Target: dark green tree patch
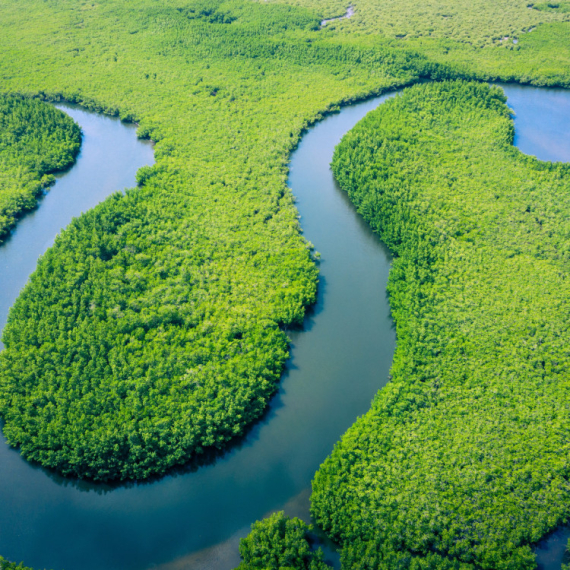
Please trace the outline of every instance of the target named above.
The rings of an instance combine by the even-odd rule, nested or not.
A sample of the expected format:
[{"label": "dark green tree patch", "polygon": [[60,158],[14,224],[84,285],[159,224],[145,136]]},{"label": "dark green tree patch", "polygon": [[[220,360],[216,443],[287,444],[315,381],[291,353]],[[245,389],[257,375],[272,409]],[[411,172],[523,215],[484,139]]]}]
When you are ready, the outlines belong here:
[{"label": "dark green tree patch", "polygon": [[45,190],[54,180],[52,174],[65,169],[73,164],[81,144],[81,133],[79,128],[68,115],[48,104],[35,99],[30,99],[13,96],[0,95],[0,243],[16,222],[17,218],[25,211],[35,207],[38,199]]},{"label": "dark green tree patch", "polygon": [[236,570],[326,570],[331,568],[324,562],[322,549],[312,550],[308,535],[310,527],[300,519],[286,517],[283,512],[278,512],[265,519],[255,522],[249,535],[241,540],[239,550],[242,561]]}]

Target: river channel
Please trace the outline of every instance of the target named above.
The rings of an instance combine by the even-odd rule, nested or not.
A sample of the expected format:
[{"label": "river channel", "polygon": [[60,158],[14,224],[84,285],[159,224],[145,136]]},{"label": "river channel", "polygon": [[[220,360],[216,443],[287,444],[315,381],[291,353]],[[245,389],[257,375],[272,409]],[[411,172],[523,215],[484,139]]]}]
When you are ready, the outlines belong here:
[{"label": "river channel", "polygon": [[[306,317],[303,331],[291,332],[291,357],[279,390],[265,416],[225,455],[193,471],[180,471],[152,482],[113,487],[65,479],[22,460],[17,451],[0,444],[0,554],[12,560],[24,560],[28,566],[58,570],[144,570],[151,567],[166,570],[231,570],[239,561],[237,546],[253,521],[282,508],[287,514],[308,518],[310,482],[315,472],[345,430],[368,409],[375,392],[386,383],[396,340],[385,292],[391,257],[336,185],[329,166],[335,145],[358,121],[390,94],[345,108],[310,128],[291,157],[289,184],[296,198],[304,234],[321,254],[318,302]],[[83,148],[75,166],[61,177],[37,209],[19,222],[13,235],[0,249],[0,328],[4,325],[8,310],[36,264],[38,257],[51,245],[56,234],[75,216],[90,208],[116,190],[134,185],[134,174],[139,167],[153,162],[151,146],[136,140],[134,128],[112,119],[64,107],[84,130]],[[545,160],[570,160],[570,92],[503,85],[515,111],[516,143],[522,151]],[[544,570],[559,570],[561,557],[551,538],[538,548],[538,560]]]}]

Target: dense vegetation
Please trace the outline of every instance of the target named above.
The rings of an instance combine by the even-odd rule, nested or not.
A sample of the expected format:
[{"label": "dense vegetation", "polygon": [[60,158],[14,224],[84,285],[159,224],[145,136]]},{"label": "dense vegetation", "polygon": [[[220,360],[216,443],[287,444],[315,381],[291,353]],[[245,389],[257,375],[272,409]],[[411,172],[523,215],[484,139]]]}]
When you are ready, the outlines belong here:
[{"label": "dense vegetation", "polygon": [[[567,10],[568,2],[537,3],[534,7],[528,0],[474,0],[470,1],[442,0],[426,2],[417,2],[413,0],[356,0],[349,3],[355,8],[355,15],[349,20],[340,20],[331,25],[340,30],[351,33],[380,34],[385,37],[401,40],[423,37],[438,40],[444,39],[456,41],[481,48],[500,45],[504,38],[518,37],[539,25],[544,23],[568,20]],[[348,3],[337,0],[287,0],[291,4],[324,11],[328,14],[342,15]]]},{"label": "dense vegetation", "polygon": [[346,135],[334,153],[333,172],[360,212],[395,254],[388,287],[398,340],[390,383],[378,393],[370,412],[356,422],[318,472],[313,485],[312,508],[318,524],[343,544],[343,567],[531,569],[536,565],[530,545],[570,516],[570,496],[568,450],[570,391],[568,364],[570,289],[569,217],[570,213],[570,165],[539,162],[512,147],[514,128],[501,89],[477,83],[449,82],[412,87],[370,114]]},{"label": "dense vegetation", "polygon": [[[474,1],[438,0],[427,2],[416,2],[412,0],[356,0],[351,3],[356,11],[351,18],[329,23],[321,33],[324,38],[342,38],[344,45],[356,46],[361,49],[381,43],[395,50],[413,50],[429,57],[431,61],[451,66],[464,77],[472,77],[487,81],[498,80],[569,87],[568,66],[570,55],[568,2],[560,2],[557,8],[551,8],[555,3],[540,3],[532,6],[525,0]],[[324,15],[339,15],[344,13],[346,4],[338,0],[287,0],[288,3],[314,9]]]},{"label": "dense vegetation", "polygon": [[239,549],[242,561],[236,570],[278,570],[287,568],[293,570],[326,570],[330,568],[323,560],[323,553],[321,549],[312,550],[308,535],[310,527],[298,518],[289,518],[284,516],[283,512],[277,512],[267,518],[253,524],[251,533],[241,540]]},{"label": "dense vegetation", "polygon": [[[526,1],[430,2],[355,2],[355,16],[318,29],[321,18],[345,13],[346,5],[337,0],[276,2],[182,0],[178,2],[131,1],[6,0],[0,4],[0,90],[52,100],[66,99],[140,123],[139,134],[156,140],[156,166],[139,171],[139,188],[114,197],[73,222],[47,253],[13,309],[2,339],[7,347],[0,357],[0,410],[7,439],[28,457],[65,474],[101,480],[143,478],[184,462],[207,447],[221,447],[261,413],[275,388],[287,356],[286,328],[302,321],[305,309],[315,298],[317,275],[309,244],[302,239],[293,198],[285,187],[288,155],[306,126],[337,105],[420,80],[465,77],[570,86],[568,15],[559,9],[528,8]],[[523,565],[532,563],[527,545],[566,515],[565,501],[554,495],[563,460],[551,467],[552,485],[545,488],[545,465],[537,448],[559,430],[560,397],[537,378],[563,366],[562,357],[546,359],[557,343],[540,328],[549,314],[555,332],[562,309],[544,299],[535,329],[537,360],[527,360],[524,350],[512,352],[512,331],[528,325],[523,313],[509,313],[509,326],[499,319],[511,302],[536,301],[536,287],[558,283],[549,255],[556,251],[562,268],[566,242],[550,228],[534,241],[528,269],[542,276],[519,300],[505,284],[505,270],[522,271],[517,248],[530,247],[532,213],[555,203],[541,219],[543,225],[565,212],[557,185],[565,184],[565,168],[537,164],[510,149],[511,127],[499,94],[472,87],[458,88],[468,113],[482,121],[478,175],[483,188],[491,188],[502,171],[500,196],[530,201],[532,179],[542,202],[528,201],[519,219],[505,216],[499,239],[488,234],[477,283],[469,280],[477,268],[449,247],[447,265],[435,272],[447,238],[467,249],[478,238],[479,219],[466,206],[481,207],[490,216],[506,203],[445,202],[439,192],[421,207],[432,213],[440,206],[443,221],[465,233],[438,235],[445,243],[426,242],[414,257],[406,248],[415,242],[390,243],[400,258],[392,277],[391,293],[400,336],[393,383],[382,398],[386,417],[408,416],[417,403],[418,438],[403,436],[395,418],[390,426],[396,451],[400,437],[426,454],[435,448],[419,438],[448,426],[419,409],[443,395],[448,399],[434,411],[457,413],[470,386],[477,394],[471,418],[472,448],[458,427],[441,458],[428,458],[433,469],[465,461],[465,480],[454,480],[438,495],[414,491],[416,469],[385,475],[399,493],[373,512],[365,507],[377,490],[370,475],[370,492],[364,492],[356,475],[335,488],[339,510],[333,526],[327,476],[336,483],[342,446],[318,477],[316,511],[333,536],[344,538],[349,518],[352,547],[344,552],[347,564],[373,559],[379,547],[386,565],[431,564],[435,559],[490,565],[483,549],[507,566],[519,552]],[[525,459],[537,452],[536,468],[513,480],[495,507],[488,494],[507,480],[493,471],[478,470],[470,453],[495,437],[485,429],[491,390],[506,401],[493,427],[507,443],[528,422]],[[426,283],[443,275],[458,288],[465,286],[464,302],[482,303],[484,318],[440,298],[433,322],[421,320],[434,305],[412,295],[436,293]],[[549,393],[553,401],[552,421],[531,422],[523,412],[533,389],[540,414]],[[463,361],[443,342],[456,337],[462,315],[469,315],[456,354],[488,350],[490,356]],[[419,117],[424,136],[444,130],[435,107]],[[516,500],[530,492],[539,515],[519,521]],[[373,523],[381,514],[398,513],[389,542]],[[442,149],[441,185],[456,181],[446,170],[459,166]],[[467,502],[460,486],[487,479],[491,482]],[[347,448],[361,425],[376,421],[379,402],[341,444]],[[478,364],[469,382],[459,385],[451,374]],[[515,529],[494,528],[490,516],[513,517]],[[446,356],[437,362],[449,376],[428,376],[438,351]],[[490,387],[493,359],[498,353],[506,361]],[[502,302],[492,307],[489,291],[495,277]],[[424,522],[438,507],[430,499],[446,494],[440,515]],[[417,174],[391,167],[395,183]],[[361,433],[374,445],[380,435],[367,427]],[[463,111],[447,102],[457,123],[464,119]],[[386,112],[397,109],[409,117],[404,103],[393,103]],[[490,330],[497,330],[497,345],[488,346]],[[402,160],[417,146],[402,144]],[[362,518],[349,517],[362,501]],[[401,203],[417,216],[420,205]],[[503,135],[486,136],[494,123]],[[391,510],[385,505],[405,504],[411,509]],[[376,211],[371,209],[366,218],[376,225]],[[501,460],[519,452],[513,447],[504,452]],[[437,160],[417,160],[434,169]],[[459,496],[465,501],[452,518]],[[376,226],[388,240],[389,230]],[[394,233],[402,220],[393,218]]]},{"label": "dense vegetation", "polygon": [[[301,322],[306,306],[315,299],[317,276],[309,246],[301,237],[292,197],[285,187],[287,156],[305,126],[335,104],[426,77],[453,77],[465,71],[371,36],[352,37],[329,28],[318,30],[322,14],[308,8],[234,0],[227,2],[187,1],[174,6],[142,0],[128,6],[112,0],[96,3],[26,1],[26,23],[22,23],[22,3],[9,0],[0,8],[4,29],[0,73],[3,89],[55,99],[62,97],[139,122],[141,135],[155,139],[157,164],[139,172],[140,188],[113,198],[74,222],[45,256],[12,311],[2,339],[7,349],[0,355],[0,411],[9,443],[19,446],[25,456],[66,474],[99,480],[143,478],[184,462],[207,447],[221,447],[260,415],[275,388],[287,356],[287,340],[282,328]],[[546,72],[524,68],[539,82],[565,82],[562,49],[560,63],[552,62]],[[532,43],[523,49],[540,57],[548,50]],[[516,68],[512,60],[494,62],[506,72]]]},{"label": "dense vegetation", "polygon": [[54,179],[51,174],[69,167],[74,161],[81,145],[81,135],[79,127],[64,113],[41,101],[0,95],[0,244],[21,213],[34,207],[38,198]]},{"label": "dense vegetation", "polygon": [[23,566],[23,563],[19,563],[17,564],[6,560],[0,556],[0,570],[32,570],[28,568]]}]

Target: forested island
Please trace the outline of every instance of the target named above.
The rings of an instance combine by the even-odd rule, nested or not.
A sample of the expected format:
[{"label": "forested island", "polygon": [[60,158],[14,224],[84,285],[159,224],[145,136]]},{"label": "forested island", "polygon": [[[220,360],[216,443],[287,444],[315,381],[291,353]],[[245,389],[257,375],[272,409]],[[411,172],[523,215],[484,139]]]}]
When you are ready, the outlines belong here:
[{"label": "forested island", "polygon": [[[226,449],[263,413],[276,390],[289,354],[288,329],[299,327],[317,295],[318,273],[313,245],[303,238],[293,196],[286,185],[289,157],[306,128],[342,105],[405,86],[402,94],[370,115],[345,137],[335,154],[333,169],[341,187],[395,256],[388,291],[398,338],[390,383],[377,394],[370,411],[353,425],[315,476],[312,500],[314,521],[342,547],[342,568],[535,569],[533,545],[570,516],[567,346],[568,167],[524,156],[513,147],[513,122],[501,90],[485,83],[496,80],[570,88],[570,12],[567,3],[532,4],[518,0],[418,3],[371,0],[353,3],[353,17],[320,23],[344,15],[348,6],[335,0],[154,2],[5,0],[0,6],[0,234],[6,235],[22,211],[33,207],[54,172],[72,165],[82,140],[78,126],[46,102],[67,101],[138,124],[138,136],[155,140],[156,165],[139,170],[138,187],[115,195],[73,221],[43,257],[10,313],[0,356],[0,410],[5,438],[27,459],[61,475],[92,481],[138,481],[166,474],[209,451]],[[256,524],[241,546],[242,568],[324,569],[323,556],[310,548],[306,523],[277,514]]]},{"label": "forested island", "polygon": [[25,211],[35,207],[40,196],[54,181],[53,173],[64,170],[73,164],[81,143],[81,133],[79,127],[64,113],[41,101],[27,98],[0,95],[0,244],[15,224],[18,217]]}]

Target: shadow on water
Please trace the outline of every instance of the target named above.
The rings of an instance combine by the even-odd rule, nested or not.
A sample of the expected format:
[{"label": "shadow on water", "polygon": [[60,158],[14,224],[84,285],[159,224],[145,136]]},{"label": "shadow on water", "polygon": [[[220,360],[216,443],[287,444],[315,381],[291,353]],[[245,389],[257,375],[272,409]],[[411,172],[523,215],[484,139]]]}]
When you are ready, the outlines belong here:
[{"label": "shadow on water", "polygon": [[570,563],[570,558],[566,549],[568,541],[570,538],[570,529],[567,525],[559,528],[539,542],[536,548],[536,557],[538,570],[560,570],[562,563]]},{"label": "shadow on water", "polygon": [[[237,452],[242,448],[253,446],[260,436],[263,426],[271,422],[277,415],[280,409],[284,406],[283,399],[286,393],[284,386],[289,374],[298,372],[298,368],[290,358],[281,377],[281,387],[271,399],[267,407],[255,422],[246,427],[243,434],[234,438],[221,449],[208,448],[182,465],[176,466],[168,470],[165,474],[158,476],[152,476],[142,481],[99,482],[71,477],[65,477],[54,470],[43,466],[33,461],[27,461],[30,468],[42,472],[56,484],[65,487],[72,487],[82,492],[93,492],[100,495],[112,492],[116,490],[153,485],[165,477],[175,478],[195,472],[204,467],[214,466],[217,461]],[[302,324],[296,326],[292,325],[283,329],[290,341],[290,352],[295,350],[295,339],[313,328],[315,320],[323,309],[322,298],[326,290],[326,279],[322,276],[319,281],[319,300],[307,309]],[[8,453],[13,453],[19,456],[21,451],[17,448],[10,447]],[[0,429],[3,429],[3,423],[0,419]],[[308,514],[308,498],[306,511]]]},{"label": "shadow on water", "polygon": [[[316,302],[306,308],[303,323],[299,325],[293,324],[281,328],[289,338],[291,350],[294,346],[294,340],[299,334],[309,332],[312,330],[318,317],[324,309],[323,299],[327,293],[327,280],[325,276],[320,273],[319,278]],[[290,359],[287,363],[287,369],[290,369],[291,361]]]},{"label": "shadow on water", "polygon": [[[81,492],[91,492],[102,495],[121,489],[128,489],[153,485],[165,477],[173,478],[180,477],[193,473],[204,467],[213,467],[217,461],[243,448],[252,446],[259,438],[259,434],[264,424],[270,423],[283,405],[282,398],[286,391],[282,390],[273,396],[268,406],[257,421],[247,427],[243,434],[232,439],[223,449],[207,448],[201,453],[196,455],[184,464],[173,467],[164,474],[159,476],[152,476],[142,481],[100,482],[72,477],[63,476],[53,469],[47,468],[34,461],[26,461],[29,467],[42,473],[57,485],[64,487],[71,487]],[[8,447],[8,453],[12,453],[20,458],[20,452],[18,448]],[[289,370],[294,370],[295,366],[291,365],[284,372],[283,377],[287,376]],[[7,446],[6,440],[2,436],[2,442]],[[3,429],[3,422],[0,426]]]}]

